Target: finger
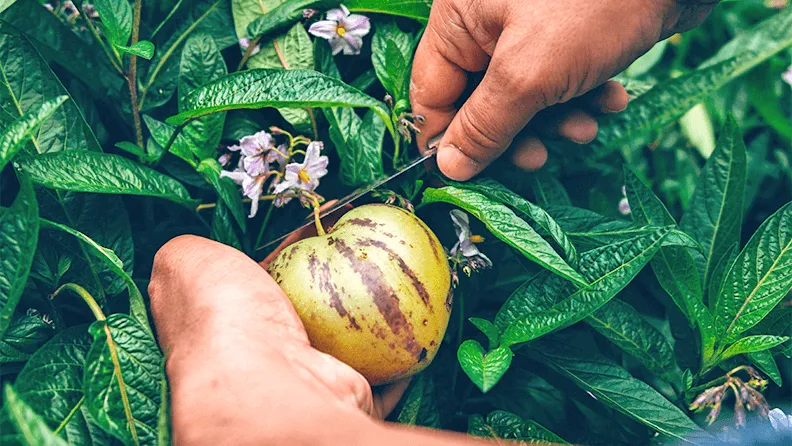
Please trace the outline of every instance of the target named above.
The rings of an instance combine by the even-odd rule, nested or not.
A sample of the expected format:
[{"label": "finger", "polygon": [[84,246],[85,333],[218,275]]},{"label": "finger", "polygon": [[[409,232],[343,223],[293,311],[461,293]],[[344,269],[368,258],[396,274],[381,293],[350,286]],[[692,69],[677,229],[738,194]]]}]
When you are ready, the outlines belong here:
[{"label": "finger", "polygon": [[496,49],[490,66],[482,81],[453,119],[440,144],[437,157],[438,166],[445,175],[452,179],[461,181],[468,180],[480,172],[505,151],[515,136],[545,104],[539,77],[516,65],[515,59],[509,55],[515,52],[514,45],[504,33]]},{"label": "finger", "polygon": [[410,89],[410,95],[413,112],[424,117],[424,123],[419,126],[421,133],[417,138],[418,145],[423,153],[428,147],[428,142],[446,129],[456,113],[456,103],[464,91],[467,83],[467,72],[481,71],[486,67],[489,57],[468,33],[460,18],[447,3],[438,3],[431,10],[429,22],[416,51],[413,65]]},{"label": "finger", "polygon": [[627,107],[629,100],[629,95],[626,89],[619,82],[611,80],[584,95],[581,99],[592,112],[599,113],[615,113],[623,111]]},{"label": "finger", "polygon": [[598,124],[595,118],[591,114],[579,109],[572,109],[558,117],[556,122],[549,130],[550,135],[563,137],[579,144],[583,144],[591,142],[596,136],[598,131]]},{"label": "finger", "polygon": [[377,390],[374,400],[374,407],[373,416],[382,419],[386,418],[391,413],[398,403],[409,386],[411,378],[406,378],[383,387]]},{"label": "finger", "polygon": [[547,160],[548,154],[546,147],[539,138],[534,135],[529,135],[522,139],[518,143],[513,146],[512,163],[519,168],[530,171],[537,170],[543,166]]}]

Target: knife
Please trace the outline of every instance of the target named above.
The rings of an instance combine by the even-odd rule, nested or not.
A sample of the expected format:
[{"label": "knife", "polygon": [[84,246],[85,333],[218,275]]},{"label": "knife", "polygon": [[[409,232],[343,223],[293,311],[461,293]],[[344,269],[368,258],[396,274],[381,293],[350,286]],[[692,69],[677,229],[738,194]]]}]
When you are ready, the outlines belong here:
[{"label": "knife", "polygon": [[[336,203],[320,212],[320,220],[336,212],[351,203],[383,185],[422,164],[433,157],[437,151],[436,145],[430,144],[430,149],[420,156],[410,162],[396,171],[356,190],[344,197],[338,200]],[[310,218],[307,222],[296,228],[276,238],[257,248],[257,251],[281,242],[294,233],[307,227],[314,226],[314,219]]]}]

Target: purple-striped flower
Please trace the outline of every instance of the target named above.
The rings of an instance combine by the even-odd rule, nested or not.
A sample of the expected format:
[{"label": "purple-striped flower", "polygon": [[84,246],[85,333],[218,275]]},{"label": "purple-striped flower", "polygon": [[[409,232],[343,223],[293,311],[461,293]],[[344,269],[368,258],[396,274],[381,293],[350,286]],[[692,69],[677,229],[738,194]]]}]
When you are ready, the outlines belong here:
[{"label": "purple-striped flower", "polygon": [[318,187],[320,179],[328,173],[327,167],[328,163],[328,156],[319,156],[323,146],[323,142],[315,141],[310,143],[306,149],[306,154],[302,163],[291,163],[286,166],[283,180],[277,184],[273,192],[279,197],[275,200],[275,206],[281,206],[289,202],[293,198],[284,195],[290,191],[298,192],[303,191],[308,192],[312,192]]},{"label": "purple-striped flower", "polygon": [[342,51],[346,55],[359,55],[363,44],[363,37],[369,33],[371,27],[369,18],[365,16],[351,13],[344,5],[340,5],[340,8],[328,11],[326,19],[315,23],[309,28],[309,32],[315,36],[329,40],[333,55],[336,55]]}]

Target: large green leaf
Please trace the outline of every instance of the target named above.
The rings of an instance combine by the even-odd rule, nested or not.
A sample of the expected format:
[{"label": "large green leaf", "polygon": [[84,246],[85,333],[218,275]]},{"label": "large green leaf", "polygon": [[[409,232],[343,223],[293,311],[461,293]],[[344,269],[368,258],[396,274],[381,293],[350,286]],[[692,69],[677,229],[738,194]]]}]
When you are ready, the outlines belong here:
[{"label": "large green leaf", "polygon": [[33,445],[52,445],[56,446],[67,445],[67,443],[57,436],[46,424],[41,417],[32,410],[24,401],[20,399],[16,391],[14,391],[10,384],[6,384],[4,391],[4,406],[7,410],[14,425],[26,444]]},{"label": "large green leaf", "polygon": [[665,337],[630,305],[615,298],[584,320],[593,328],[624,351],[634,357],[645,367],[659,376],[667,378],[675,363],[673,349]]},{"label": "large green leaf", "polygon": [[[27,361],[34,352],[35,352],[55,334],[53,326],[44,321],[42,317],[32,314],[22,314],[14,317],[4,336],[0,340],[0,369],[2,369],[4,364],[14,363]],[[0,370],[0,375],[4,374],[5,370]]]},{"label": "large green leaf", "polygon": [[173,125],[182,125],[190,120],[214,113],[237,109],[255,109],[267,107],[354,107],[369,108],[379,115],[391,130],[390,112],[381,102],[338,80],[311,70],[254,69],[230,74],[196,90],[188,96],[185,102],[186,110],[166,121]]},{"label": "large green leaf", "polygon": [[379,22],[376,26],[372,42],[372,62],[376,74],[386,91],[390,93],[396,101],[409,99],[409,87],[412,62],[412,55],[415,43],[415,37],[410,33],[402,31],[394,19],[386,22]]},{"label": "large green leaf", "polygon": [[273,33],[285,30],[295,23],[303,18],[305,9],[311,9],[320,11],[324,11],[337,6],[342,2],[339,0],[285,0],[274,8],[252,21],[247,27],[247,35],[251,37],[256,37]]},{"label": "large green leaf", "polygon": [[101,19],[100,25],[104,35],[113,46],[120,47],[126,46],[132,33],[133,23],[133,12],[131,4],[128,0],[94,0],[93,4]]},{"label": "large green leaf", "polygon": [[32,185],[26,176],[20,174],[20,192],[11,207],[0,214],[0,339],[4,335],[11,322],[12,317],[22,295],[31,267],[38,240],[39,218],[39,211]]},{"label": "large green leaf", "polygon": [[508,207],[492,201],[485,196],[475,191],[460,189],[452,186],[448,186],[441,189],[428,189],[424,192],[422,204],[441,202],[452,204],[465,210],[481,221],[491,233],[507,244],[516,249],[527,258],[562,277],[581,285],[588,284],[587,280],[564,261],[542,237],[526,222],[513,213]]},{"label": "large green leaf", "polygon": [[462,183],[452,182],[455,187],[473,190],[482,194],[493,200],[513,208],[521,215],[530,219],[550,235],[562,250],[566,261],[573,266],[577,263],[577,251],[561,227],[545,210],[525,199],[496,181],[488,178],[484,178],[471,182]]},{"label": "large green leaf", "polygon": [[500,310],[495,320],[496,325],[505,330],[501,340],[501,345],[509,345],[530,341],[553,331],[567,327],[582,320],[604,305],[628,284],[652,258],[662,245],[662,239],[668,234],[668,228],[660,228],[653,233],[629,239],[625,241],[584,252],[580,259],[580,272],[590,283],[579,288],[557,277],[542,277],[543,273],[528,281],[514,292]]},{"label": "large green leaf", "polygon": [[126,444],[155,444],[157,437],[158,415],[161,402],[162,356],[153,337],[130,317],[122,314],[113,314],[105,320],[94,322],[89,329],[94,341],[87,355],[84,372],[85,405],[98,424],[105,430]]},{"label": "large green leaf", "polygon": [[[353,109],[342,107],[330,107],[322,110],[330,126],[329,136],[335,147],[341,161],[340,170],[340,177],[343,183],[352,187],[360,186],[371,183],[383,176],[384,172],[382,161],[382,147],[385,128],[384,122],[369,111],[362,120]],[[340,75],[328,46],[323,43],[317,43],[316,54],[316,62],[319,70],[332,77],[340,80]]]},{"label": "large green leaf", "polygon": [[605,154],[640,137],[653,130],[658,130],[682,116],[685,112],[730,81],[743,74],[775,54],[792,45],[792,10],[784,9],[751,30],[739,35],[723,48],[718,54],[696,71],[658,85],[633,101],[624,113],[604,115],[599,119],[599,133],[590,147]]},{"label": "large green leaf", "polygon": [[[149,143],[157,147],[161,153],[167,145],[176,129],[176,128],[164,122],[159,121],[148,115],[143,114],[142,118],[150,132],[151,139]],[[182,131],[176,137],[170,145],[169,152],[185,161],[196,169],[199,162],[190,143]]]},{"label": "large green leaf", "polygon": [[353,12],[366,13],[376,13],[400,16],[411,18],[424,23],[428,23],[432,0],[390,0],[386,1],[378,0],[348,0],[343,3]]},{"label": "large green leaf", "polygon": [[786,336],[761,335],[743,337],[730,346],[721,354],[720,359],[725,360],[734,356],[742,354],[759,352],[767,350],[777,346],[789,340],[790,338]]},{"label": "large green leaf", "polygon": [[215,160],[210,158],[202,161],[197,170],[216,190],[220,199],[224,202],[239,226],[244,231],[246,227],[246,220],[242,200],[237,186],[228,178],[221,178],[222,166]]},{"label": "large green leaf", "polygon": [[231,246],[241,251],[243,250],[242,244],[235,230],[234,218],[223,201],[220,201],[215,208],[211,224],[210,238],[221,243]]},{"label": "large green leaf", "polygon": [[688,441],[691,434],[701,434],[699,427],[678,408],[646,383],[632,377],[627,371],[599,353],[588,345],[577,345],[580,339],[556,336],[549,340],[541,340],[537,346],[538,357],[558,372],[570,379],[578,386],[593,395],[597,400],[661,434],[683,441]]},{"label": "large green leaf", "polygon": [[741,334],[761,321],[792,288],[792,203],[788,203],[767,219],[754,234],[737,258],[722,284],[721,291],[715,310],[715,332],[721,346],[735,341]]},{"label": "large green leaf", "polygon": [[460,345],[457,354],[458,360],[462,369],[476,386],[485,393],[494,387],[507,371],[511,363],[513,355],[512,351],[507,347],[499,347],[487,353],[477,340],[467,340]]},{"label": "large green leaf", "polygon": [[395,418],[400,424],[414,425],[440,428],[439,413],[435,388],[434,380],[430,374],[426,373],[422,373],[413,377],[408,388],[405,392],[402,406]]},{"label": "large green leaf", "polygon": [[781,372],[772,353],[772,352],[765,350],[746,354],[749,360],[760,370],[764,373],[777,385],[781,387],[783,383],[783,380]]},{"label": "large green leaf", "polygon": [[20,397],[33,409],[40,414],[49,427],[54,430],[70,444],[93,445],[111,444],[109,436],[98,427],[84,405],[83,380],[83,370],[86,356],[91,344],[91,338],[84,325],[67,329],[54,337],[32,356],[18,376],[15,385]]},{"label": "large green leaf", "polygon": [[706,258],[702,259],[704,283],[709,285],[713,270],[734,243],[739,244],[742,226],[743,202],[745,194],[747,167],[746,148],[742,138],[742,131],[732,117],[729,119],[721,132],[716,148],[699,176],[695,191],[680,222],[680,227],[695,238],[706,250]]},{"label": "large green leaf", "polygon": [[82,233],[70,227],[54,222],[43,219],[41,219],[41,227],[44,229],[53,229],[62,231],[75,237],[81,244],[89,252],[105,265],[107,269],[119,277],[127,287],[129,295],[130,314],[147,330],[151,332],[144,300],[136,284],[124,267],[124,263],[119,258],[113,251],[100,245],[94,240]]},{"label": "large green leaf", "polygon": [[[227,74],[228,72],[225,62],[213,38],[206,34],[195,34],[188,39],[182,51],[178,89],[179,106],[180,110],[184,109],[186,97],[194,90]],[[221,138],[225,119],[225,113],[216,113],[192,121],[183,129],[182,134],[187,140],[190,148],[200,160],[214,158]]]},{"label": "large green leaf", "polygon": [[195,202],[181,183],[167,176],[121,156],[116,155],[82,151],[66,151],[57,153],[45,154],[19,162],[20,169],[29,174],[34,182],[52,189],[82,192],[147,196],[162,198],[190,207],[194,206]]},{"label": "large green leaf", "polygon": [[545,207],[552,205],[559,206],[571,206],[571,200],[566,190],[559,180],[545,169],[542,169],[534,174],[532,188],[537,201],[540,206]]},{"label": "large green leaf", "polygon": [[532,444],[568,444],[564,440],[553,433],[541,425],[531,420],[524,420],[517,415],[503,410],[496,410],[487,415],[486,418],[476,414],[470,417],[468,423],[468,434],[484,437],[499,439],[528,441]]},{"label": "large green leaf", "polygon": [[38,108],[26,113],[14,121],[0,133],[0,171],[2,171],[6,164],[13,159],[16,154],[33,134],[38,125],[50,117],[69,97],[64,95],[43,103]]}]

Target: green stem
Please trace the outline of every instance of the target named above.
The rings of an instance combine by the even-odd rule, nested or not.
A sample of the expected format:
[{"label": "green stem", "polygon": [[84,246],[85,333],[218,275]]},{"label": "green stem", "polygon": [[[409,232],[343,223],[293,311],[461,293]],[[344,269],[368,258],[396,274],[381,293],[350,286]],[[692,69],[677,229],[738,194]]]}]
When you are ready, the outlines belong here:
[{"label": "green stem", "polygon": [[[137,99],[137,56],[133,54],[129,54],[129,72],[127,76],[131,106],[131,110],[133,117],[137,145],[142,149],[144,148],[143,143],[143,135],[140,114],[140,110]],[[130,46],[137,44],[139,39],[139,32],[141,17],[141,0],[136,0],[134,5],[133,24]]]},{"label": "green stem", "polygon": [[184,0],[179,0],[175,6],[171,10],[168,14],[152,33],[149,39],[153,41],[154,38],[163,27],[173,16],[178,9],[180,7]]},{"label": "green stem", "polygon": [[104,321],[106,318],[100,306],[89,292],[81,286],[73,283],[66,283],[60,287],[50,295],[50,300],[54,299],[57,296],[64,290],[69,290],[79,295],[88,306],[98,321]]},{"label": "green stem", "polygon": [[87,27],[102,49],[105,53],[109,61],[118,74],[122,76],[125,76],[117,58],[115,54],[110,51],[90,19],[83,10],[81,16],[85,22]]}]

